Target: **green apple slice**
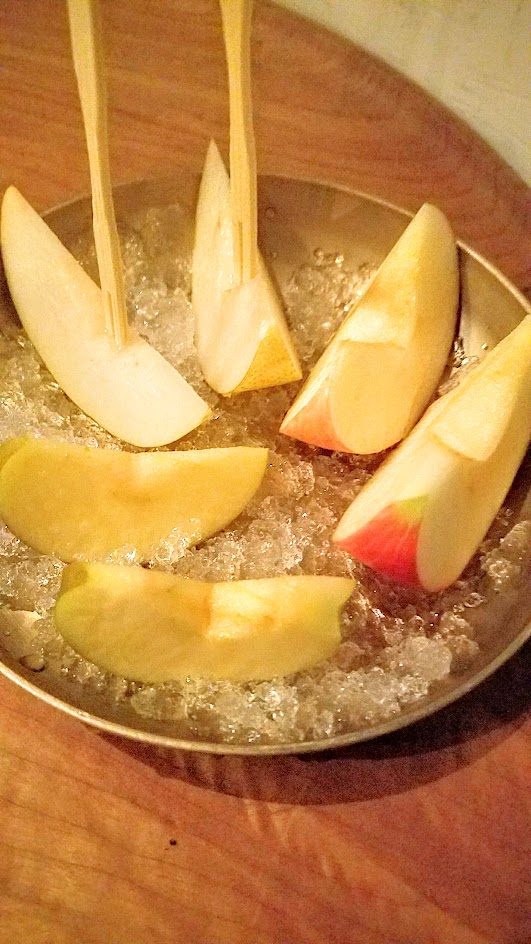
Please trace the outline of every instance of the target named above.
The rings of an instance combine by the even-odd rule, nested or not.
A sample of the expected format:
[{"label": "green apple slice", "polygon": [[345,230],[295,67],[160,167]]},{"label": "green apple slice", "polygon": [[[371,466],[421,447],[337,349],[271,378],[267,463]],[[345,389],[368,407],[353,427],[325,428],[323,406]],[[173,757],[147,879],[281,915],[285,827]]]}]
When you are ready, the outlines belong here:
[{"label": "green apple slice", "polygon": [[131,328],[125,345],[118,347],[105,329],[105,319],[101,291],[47,225],[13,186],[6,191],[2,204],[1,237],[3,262],[12,298],[23,326],[39,354],[61,388],[81,409],[112,434],[129,443],[143,447],[155,447],[178,440],[210,415],[209,407],[170,364]]},{"label": "green apple slice", "polygon": [[12,532],[41,553],[52,554],[67,562],[79,557],[91,559],[104,557],[125,545],[134,547],[140,557],[148,555],[152,548],[171,534],[186,546],[197,544],[224,527],[240,514],[259,487],[267,466],[268,450],[260,447],[238,447],[176,452],[128,453],[48,440],[24,437],[6,442],[0,449],[0,514]]},{"label": "green apple slice", "polygon": [[196,320],[196,341],[199,359],[207,383],[217,392],[224,395],[286,383],[300,379],[301,371],[284,317],[281,305],[261,257],[257,255],[257,271],[253,278],[238,284],[234,254],[229,177],[214,141],[208,148],[198,199],[192,270],[192,303]]},{"label": "green apple slice", "polygon": [[281,431],[289,436],[324,448],[363,454],[379,452],[397,443],[411,430],[431,398],[444,369],[455,332],[458,298],[458,266],[455,240],[446,218],[435,206],[424,204],[383,263],[358,303],[346,319],[324,352],[283,421]]},{"label": "green apple slice", "polygon": [[331,655],[340,643],[339,613],[353,590],[353,581],[344,578],[313,576],[285,576],[266,579],[208,583],[139,568],[114,565],[74,563],[65,569],[54,613],[57,628],[69,645],[102,669],[132,680],[154,683],[189,677],[203,677],[241,681],[260,680],[287,675],[308,668]]},{"label": "green apple slice", "polygon": [[429,591],[443,590],[457,579],[479,546],[506,496],[527,448],[531,435],[531,317],[527,316],[464,380],[461,385],[433,404],[415,429],[357,496],[340,521],[334,536],[335,543],[374,569],[402,582],[418,585]]}]

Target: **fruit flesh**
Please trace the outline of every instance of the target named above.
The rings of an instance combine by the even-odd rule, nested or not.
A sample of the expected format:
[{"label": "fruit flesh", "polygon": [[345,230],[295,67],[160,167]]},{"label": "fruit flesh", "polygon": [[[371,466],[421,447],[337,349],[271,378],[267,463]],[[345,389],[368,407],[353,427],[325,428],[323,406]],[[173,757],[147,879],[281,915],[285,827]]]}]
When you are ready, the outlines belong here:
[{"label": "fruit flesh", "polygon": [[410,431],[431,398],[445,366],[455,330],[458,296],[457,250],[450,227],[442,212],[427,204],[422,207],[369,284],[364,294],[327,347],[283,421],[281,431],[287,435],[318,446],[363,454],[379,452],[395,444]]},{"label": "fruit flesh", "polygon": [[106,332],[101,291],[40,217],[13,186],[5,192],[2,206],[1,237],[3,262],[12,298],[25,331],[58,384],[75,403],[105,429],[124,441],[140,447],[157,447],[177,440],[208,418],[210,409],[185,380],[159,353],[130,328],[127,343],[120,349]]},{"label": "fruit flesh", "polygon": [[237,517],[256,492],[266,471],[269,450],[256,447],[240,447],[174,452],[129,453],[113,450],[87,448],[74,444],[25,437],[5,443],[0,449],[0,513],[12,532],[41,553],[52,554],[66,561],[79,557],[88,559],[105,557],[124,546],[135,549],[140,557],[149,556],[150,550],[168,536],[179,539],[183,548],[201,542]]},{"label": "fruit flesh", "polygon": [[58,630],[75,650],[101,668],[123,677],[152,684],[189,677],[203,677],[247,681],[287,675],[309,667],[332,653],[340,642],[339,612],[353,590],[353,581],[343,578],[303,576],[274,578],[211,584],[154,571],[112,565],[75,563],[66,568],[54,615]]},{"label": "fruit flesh", "polygon": [[209,145],[199,193],[196,218],[196,231],[192,267],[192,303],[196,319],[196,340],[199,359],[206,381],[215,391],[224,395],[286,383],[300,379],[301,371],[278,298],[262,258],[258,256],[258,273],[250,280],[238,286],[236,278],[233,245],[229,177],[213,140]]},{"label": "fruit flesh", "polygon": [[[433,423],[432,433],[448,446],[463,455],[479,461],[487,460],[497,449],[515,412],[525,411],[531,359],[531,316],[527,316],[508,336],[500,341],[495,349],[495,356],[485,360],[481,372],[472,371],[448,397],[444,411]],[[470,422],[471,415],[475,419]]]},{"label": "fruit flesh", "polygon": [[[419,555],[421,532],[430,502],[436,501],[439,493],[457,461],[460,466],[464,461],[435,440],[419,436],[414,447],[407,438],[376,473],[343,515],[333,536],[334,543],[376,571],[405,584],[421,586],[428,590],[439,590],[453,582],[466,564],[447,531],[441,522],[443,536],[438,563],[439,571],[432,580],[421,569]],[[424,509],[424,516],[415,523],[414,529],[400,514],[400,507],[407,503],[415,503]],[[459,501],[458,519],[464,509]],[[448,522],[453,514],[450,508]]]},{"label": "fruit flesh", "polygon": [[[416,583],[430,591],[444,589],[458,578],[479,546],[503,501],[525,453],[531,434],[531,319],[528,315],[521,323],[459,386],[433,405],[410,436],[387,461],[360,493],[343,516],[334,535],[335,543],[375,569],[399,580],[400,566],[411,579],[404,581]],[[407,525],[395,515],[392,546],[389,537],[389,522],[393,512],[400,504],[412,500],[423,503],[415,542],[406,542]],[[485,414],[485,397],[490,394],[490,418],[487,429],[480,425]],[[407,543],[409,564],[402,560]]]}]

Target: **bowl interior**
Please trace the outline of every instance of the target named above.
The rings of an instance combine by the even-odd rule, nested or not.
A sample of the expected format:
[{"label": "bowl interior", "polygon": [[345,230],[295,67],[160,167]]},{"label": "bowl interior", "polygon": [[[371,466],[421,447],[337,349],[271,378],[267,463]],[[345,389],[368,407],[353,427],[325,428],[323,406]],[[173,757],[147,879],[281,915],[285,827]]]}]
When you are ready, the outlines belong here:
[{"label": "bowl interior", "polygon": [[[368,739],[396,729],[429,714],[471,689],[515,652],[531,634],[531,602],[528,583],[519,593],[499,594],[480,641],[480,652],[473,664],[460,674],[452,674],[416,707],[387,722],[322,741],[273,745],[228,745],[175,738],[168,723],[145,720],[125,706],[111,707],[105,698],[75,686],[46,669],[36,673],[20,662],[34,616],[20,611],[15,620],[4,610],[0,611],[0,671],[32,693],[100,729],[168,747],[226,753],[269,754],[322,749]],[[322,184],[278,178],[260,179],[260,242],[281,292],[293,272],[318,248],[327,253],[340,253],[354,270],[365,263],[378,264],[383,260],[409,221],[408,213],[361,194],[346,192]],[[480,354],[507,334],[531,308],[503,276],[466,247],[460,245],[461,289],[460,332],[468,355]],[[191,254],[198,176],[184,173],[171,178],[130,184],[115,188],[117,219],[131,225],[150,207],[180,206],[182,223],[182,252]],[[50,211],[45,218],[66,246],[91,227],[90,199],[84,197]],[[531,462],[527,458],[509,498],[516,515],[529,515],[531,508]],[[15,316],[3,276],[0,272],[0,325]]]}]

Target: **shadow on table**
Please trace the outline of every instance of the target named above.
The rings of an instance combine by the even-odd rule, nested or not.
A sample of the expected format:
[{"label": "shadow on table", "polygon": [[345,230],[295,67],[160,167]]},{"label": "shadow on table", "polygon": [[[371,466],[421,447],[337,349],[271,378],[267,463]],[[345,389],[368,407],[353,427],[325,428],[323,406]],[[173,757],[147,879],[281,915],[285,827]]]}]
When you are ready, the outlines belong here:
[{"label": "shadow on table", "polygon": [[523,723],[531,703],[530,684],[531,645],[529,644],[475,690],[437,713],[394,733],[346,748],[318,753],[267,757],[222,756],[156,748],[103,735],[117,747],[155,769],[160,776],[177,778],[202,788],[240,797],[281,804],[327,805],[352,802],[401,793],[444,777],[476,761]]}]

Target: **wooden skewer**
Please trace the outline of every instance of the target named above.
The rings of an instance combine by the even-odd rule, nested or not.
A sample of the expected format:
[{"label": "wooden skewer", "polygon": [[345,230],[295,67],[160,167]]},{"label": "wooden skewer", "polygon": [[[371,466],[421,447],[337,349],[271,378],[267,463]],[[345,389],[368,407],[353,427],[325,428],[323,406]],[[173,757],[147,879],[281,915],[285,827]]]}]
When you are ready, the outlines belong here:
[{"label": "wooden skewer", "polygon": [[233,236],[236,274],[240,284],[254,277],[257,270],[257,203],[256,158],[252,116],[251,85],[251,24],[253,0],[220,0],[229,79],[230,123],[230,172]]},{"label": "wooden skewer", "polygon": [[121,254],[113,204],[109,160],[107,117],[107,102],[100,12],[98,0],[67,0],[73,57],[83,117],[88,152],[93,204],[93,226],[99,273],[104,305],[106,329],[120,348],[126,343],[128,329]]}]

